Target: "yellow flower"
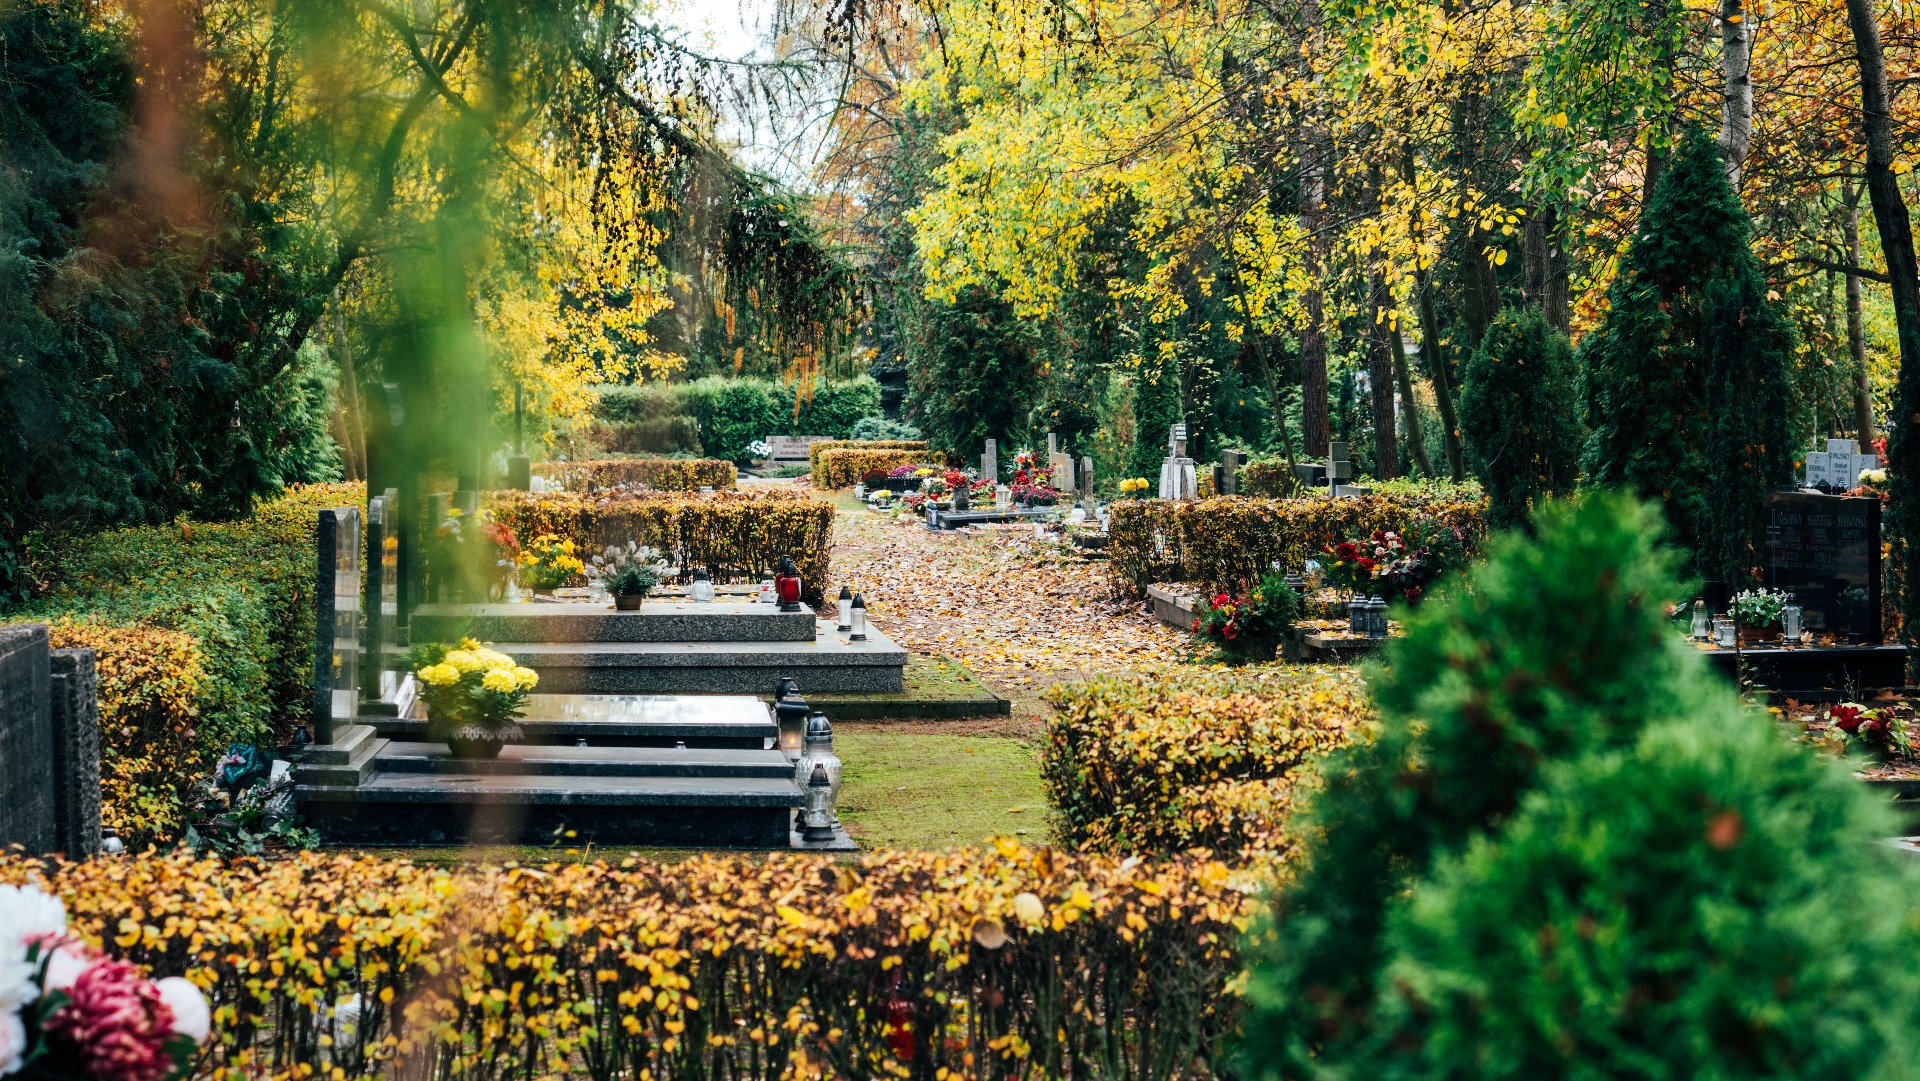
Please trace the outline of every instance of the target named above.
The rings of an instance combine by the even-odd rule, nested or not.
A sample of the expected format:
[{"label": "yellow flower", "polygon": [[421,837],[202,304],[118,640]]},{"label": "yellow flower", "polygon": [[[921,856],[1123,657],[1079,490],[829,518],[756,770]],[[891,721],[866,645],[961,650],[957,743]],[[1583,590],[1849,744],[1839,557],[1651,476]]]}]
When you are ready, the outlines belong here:
[{"label": "yellow flower", "polygon": [[443,663],[463,673],[483,670],[485,665],[474,653],[464,650],[451,650],[444,656]]},{"label": "yellow flower", "polygon": [[460,642],[458,648],[469,651],[477,651],[482,648],[482,644],[476,639],[470,636],[466,636]]},{"label": "yellow flower", "polygon": [[509,656],[494,650],[482,648],[474,651],[476,657],[488,670],[510,669],[515,666],[514,660]]},{"label": "yellow flower", "polygon": [[417,675],[423,682],[433,686],[450,686],[457,682],[460,677],[459,671],[447,663],[441,663],[424,667],[418,670]]},{"label": "yellow flower", "polygon": [[516,667],[511,670],[519,690],[530,691],[537,686],[539,679],[537,672],[527,667]]},{"label": "yellow flower", "polygon": [[481,683],[482,688],[488,691],[509,695],[519,689],[519,684],[514,672],[509,669],[496,668],[488,671],[482,676]]}]

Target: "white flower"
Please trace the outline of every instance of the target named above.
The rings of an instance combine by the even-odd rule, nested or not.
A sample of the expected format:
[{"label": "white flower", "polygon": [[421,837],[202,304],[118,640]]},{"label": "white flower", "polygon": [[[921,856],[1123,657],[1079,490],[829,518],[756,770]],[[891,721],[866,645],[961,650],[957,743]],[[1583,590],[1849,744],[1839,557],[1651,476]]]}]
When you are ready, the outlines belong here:
[{"label": "white flower", "polygon": [[15,1011],[0,1010],[0,1077],[12,1075],[22,1069],[27,1048],[27,1035],[23,1021]]},{"label": "white flower", "polygon": [[81,973],[94,963],[94,959],[75,943],[66,943],[57,947],[47,960],[44,982],[45,991],[69,991]]},{"label": "white flower", "polygon": [[62,902],[35,886],[14,886],[0,885],[0,941],[26,941],[43,937],[63,937],[66,929],[66,913]]},{"label": "white flower", "polygon": [[40,998],[40,991],[35,981],[36,965],[27,959],[24,943],[0,943],[0,1016],[11,1016]]},{"label": "white flower", "polygon": [[155,986],[163,1003],[167,1006],[173,1017],[172,1032],[189,1037],[197,1045],[203,1045],[209,1037],[211,1026],[210,1009],[202,992],[191,982],[181,977],[171,976],[156,981]]}]

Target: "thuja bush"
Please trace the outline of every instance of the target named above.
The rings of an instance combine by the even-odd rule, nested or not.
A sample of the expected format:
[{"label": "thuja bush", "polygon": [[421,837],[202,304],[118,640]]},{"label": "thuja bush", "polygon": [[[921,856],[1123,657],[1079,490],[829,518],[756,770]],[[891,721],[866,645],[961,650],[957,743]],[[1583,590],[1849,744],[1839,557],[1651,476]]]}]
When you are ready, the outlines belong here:
[{"label": "thuja bush", "polygon": [[738,469],[731,461],[716,459],[615,458],[572,462],[548,462],[535,465],[535,473],[559,481],[570,489],[590,492],[619,487],[644,488],[662,491],[696,491],[700,488],[731,489],[737,487]]},{"label": "thuja bush", "polygon": [[791,555],[798,566],[808,598],[817,602],[823,595],[830,561],[833,504],[801,493],[772,489],[704,494],[672,493],[500,493],[491,504],[495,517],[524,538],[551,532],[591,551],[630,540],[660,549],[672,565],[685,568],[704,568],[719,581],[756,578],[775,569],[781,557]]},{"label": "thuja bush", "polygon": [[1493,323],[1465,366],[1460,399],[1460,418],[1469,463],[1488,488],[1490,518],[1501,527],[1521,524],[1537,501],[1574,489],[1584,435],[1579,416],[1578,370],[1567,337],[1547,322],[1539,308],[1503,312]]},{"label": "thuja bush", "polygon": [[440,869],[392,859],[305,854],[274,862],[193,860],[183,853],[77,864],[38,863],[0,854],[0,882],[39,877],[67,903],[75,930],[115,954],[189,978],[209,994],[216,1030],[194,1073],[207,1078],[635,1078],[1112,1077],[1168,1079],[1211,1075],[1240,1009],[1228,986],[1240,968],[1237,928],[1249,914],[1251,882],[1220,863],[1196,858],[1148,862],[1078,856],[1003,842],[986,849],[868,853],[849,863],[809,856],[696,856],[681,862]]},{"label": "thuja bush", "polygon": [[1907,1058],[1888,1033],[1912,1031],[1909,980],[1878,961],[1912,951],[1910,909],[1877,880],[1894,872],[1869,851],[1882,824],[1860,804],[1867,796],[1776,738],[1666,625],[1665,603],[1680,593],[1657,511],[1621,495],[1603,494],[1549,505],[1534,518],[1537,544],[1513,533],[1494,540],[1486,562],[1413,612],[1374,681],[1380,735],[1330,756],[1303,835],[1312,838],[1302,872],[1275,898],[1255,940],[1246,1062],[1255,1075],[1293,1078],[1750,1077],[1905,1076]]},{"label": "thuja bush", "polygon": [[1223,852],[1285,854],[1293,847],[1282,826],[1297,787],[1311,785],[1311,762],[1352,739],[1372,714],[1363,686],[1350,669],[1268,669],[1234,672],[1176,671],[1106,676],[1054,687],[1045,695],[1053,710],[1040,767],[1065,840],[1089,848],[1122,853],[1176,851],[1200,846]]},{"label": "thuja bush", "polygon": [[7,621],[46,621],[54,647],[92,647],[99,657],[104,820],[137,841],[172,836],[185,822],[184,801],[232,742],[267,741],[310,709],[314,630],[314,536],[318,509],[364,502],[364,490],[354,485],[295,487],[242,521],[217,523],[180,522],[55,539],[46,545],[51,559],[37,569],[51,585],[46,596],[6,611]]},{"label": "thuja bush", "polygon": [[1357,498],[1314,496],[1286,499],[1226,497],[1187,502],[1156,500],[1123,500],[1113,503],[1108,553],[1110,575],[1116,588],[1137,594],[1156,581],[1186,581],[1217,588],[1242,589],[1254,584],[1277,562],[1287,571],[1298,571],[1307,559],[1319,557],[1323,546],[1381,529],[1405,532],[1419,525],[1457,529],[1463,546],[1470,554],[1478,549],[1484,509],[1477,487],[1409,488]]}]

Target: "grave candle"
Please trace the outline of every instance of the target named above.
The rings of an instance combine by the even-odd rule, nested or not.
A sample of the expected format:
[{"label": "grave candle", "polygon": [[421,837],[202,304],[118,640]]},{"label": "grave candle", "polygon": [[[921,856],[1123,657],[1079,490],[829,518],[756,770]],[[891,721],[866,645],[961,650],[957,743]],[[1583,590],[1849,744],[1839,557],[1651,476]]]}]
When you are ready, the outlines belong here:
[{"label": "grave candle", "polygon": [[1698,641],[1705,641],[1710,637],[1711,623],[1704,600],[1696,599],[1693,606],[1690,634],[1692,638]]},{"label": "grave candle", "polygon": [[867,637],[866,630],[866,607],[862,596],[856,594],[851,602],[850,611],[850,641],[865,641]]},{"label": "grave candle", "polygon": [[851,618],[852,596],[849,586],[843,585],[838,598],[838,609],[837,630],[843,632],[851,630]]}]

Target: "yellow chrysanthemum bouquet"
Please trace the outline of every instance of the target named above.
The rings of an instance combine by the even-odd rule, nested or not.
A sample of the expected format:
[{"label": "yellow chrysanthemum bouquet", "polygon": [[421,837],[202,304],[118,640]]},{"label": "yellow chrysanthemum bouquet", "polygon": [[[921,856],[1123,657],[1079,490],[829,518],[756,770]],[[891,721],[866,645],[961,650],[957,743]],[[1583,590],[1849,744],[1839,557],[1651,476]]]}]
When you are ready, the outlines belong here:
[{"label": "yellow chrysanthemum bouquet", "polygon": [[415,646],[411,658],[428,716],[428,740],[445,742],[462,757],[493,757],[505,743],[519,742],[522,734],[516,722],[527,697],[539,683],[535,671],[517,664],[513,658],[469,638],[454,646],[439,643]]},{"label": "yellow chrysanthemum bouquet", "polygon": [[522,551],[517,558],[521,585],[538,592],[550,592],[585,572],[586,564],[576,553],[574,541],[549,533],[537,535]]}]

